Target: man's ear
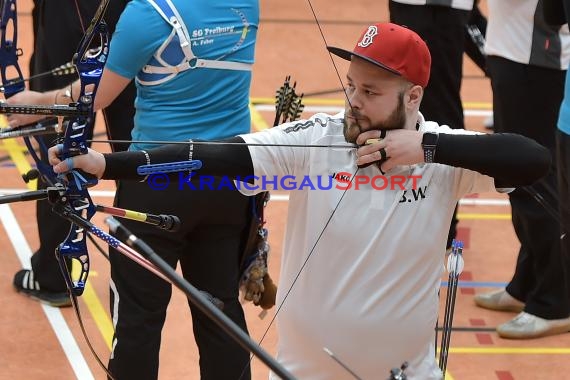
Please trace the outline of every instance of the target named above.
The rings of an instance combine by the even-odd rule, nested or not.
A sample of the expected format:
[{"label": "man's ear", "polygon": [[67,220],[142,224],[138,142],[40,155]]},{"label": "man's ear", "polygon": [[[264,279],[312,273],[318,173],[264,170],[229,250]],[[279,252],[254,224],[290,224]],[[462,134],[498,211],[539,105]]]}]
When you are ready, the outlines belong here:
[{"label": "man's ear", "polygon": [[419,109],[419,106],[421,102],[423,96],[424,90],[421,86],[417,85],[412,85],[412,87],[408,90],[405,99],[407,109],[408,108]]}]

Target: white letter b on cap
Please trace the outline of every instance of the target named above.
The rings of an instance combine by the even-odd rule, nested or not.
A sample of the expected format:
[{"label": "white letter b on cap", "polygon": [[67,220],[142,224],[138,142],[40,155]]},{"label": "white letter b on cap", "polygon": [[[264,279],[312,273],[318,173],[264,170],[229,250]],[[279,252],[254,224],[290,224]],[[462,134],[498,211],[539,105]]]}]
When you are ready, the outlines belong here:
[{"label": "white letter b on cap", "polygon": [[372,25],[374,26],[369,26],[367,31],[366,32],[363,36],[361,40],[357,45],[361,47],[365,48],[373,43],[373,38],[378,34],[378,30],[376,26]]}]

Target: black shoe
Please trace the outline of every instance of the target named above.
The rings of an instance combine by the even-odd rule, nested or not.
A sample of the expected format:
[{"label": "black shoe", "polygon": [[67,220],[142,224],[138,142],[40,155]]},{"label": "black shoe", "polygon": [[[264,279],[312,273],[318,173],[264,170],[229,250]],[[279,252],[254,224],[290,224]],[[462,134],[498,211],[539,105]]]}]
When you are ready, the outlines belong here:
[{"label": "black shoe", "polygon": [[14,289],[20,293],[22,293],[38,301],[54,307],[66,307],[71,306],[71,300],[68,292],[53,292],[40,289],[38,282],[34,278],[34,272],[29,269],[22,269],[15,274],[13,282]]}]

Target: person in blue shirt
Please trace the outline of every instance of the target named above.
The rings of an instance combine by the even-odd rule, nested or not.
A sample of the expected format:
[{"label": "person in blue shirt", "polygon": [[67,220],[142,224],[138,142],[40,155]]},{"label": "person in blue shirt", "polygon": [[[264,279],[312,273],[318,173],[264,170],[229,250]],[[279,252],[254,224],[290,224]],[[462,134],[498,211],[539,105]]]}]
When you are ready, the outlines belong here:
[{"label": "person in blue shirt", "polygon": [[[182,141],[190,139],[222,139],[250,131],[249,95],[259,15],[258,0],[211,1],[159,0],[131,0],[122,14],[113,35],[109,55],[95,100],[96,110],[105,107],[134,79],[137,89],[131,151],[142,151],[156,146],[147,141]],[[196,287],[224,302],[223,312],[247,332],[243,310],[239,300],[239,266],[252,216],[249,198],[226,186],[221,190],[180,190],[174,185],[161,191],[154,191],[150,181],[119,181],[115,202],[118,207],[152,213],[178,215],[182,227],[176,232],[166,232],[147,225],[125,220],[125,226],[156,250],[158,254],[174,267],[179,263],[184,276]],[[109,370],[116,379],[157,379],[161,334],[171,293],[171,285],[115,251],[111,250],[111,311],[115,329]],[[249,354],[196,308],[190,304],[195,339],[199,349],[201,380],[250,379]],[[51,104],[57,92],[24,92],[15,100],[21,103]],[[10,125],[19,125],[31,116],[12,115]],[[71,94],[79,94],[79,83],[74,83]]]}]

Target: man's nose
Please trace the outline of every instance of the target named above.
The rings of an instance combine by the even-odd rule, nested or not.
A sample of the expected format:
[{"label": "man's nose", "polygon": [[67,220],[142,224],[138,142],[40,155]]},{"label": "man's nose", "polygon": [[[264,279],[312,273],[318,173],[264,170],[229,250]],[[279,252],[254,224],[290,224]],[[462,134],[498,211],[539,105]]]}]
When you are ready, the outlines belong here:
[{"label": "man's nose", "polygon": [[352,91],[347,97],[347,99],[350,107],[353,108],[360,108],[361,104],[361,99],[360,92],[356,90]]}]

